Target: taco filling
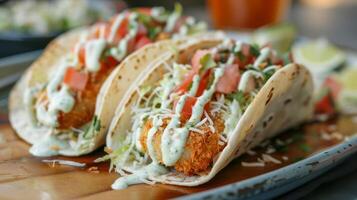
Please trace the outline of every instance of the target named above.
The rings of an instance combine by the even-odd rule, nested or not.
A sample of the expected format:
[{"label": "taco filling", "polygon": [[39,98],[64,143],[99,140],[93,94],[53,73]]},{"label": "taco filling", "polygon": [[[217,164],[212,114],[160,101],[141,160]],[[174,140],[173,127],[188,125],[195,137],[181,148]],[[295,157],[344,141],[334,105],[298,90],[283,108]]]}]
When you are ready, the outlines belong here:
[{"label": "taco filling", "polygon": [[[118,142],[118,149],[109,149],[110,153],[100,160],[111,159],[111,164],[122,176],[111,186],[115,189],[122,189],[131,184],[150,183],[151,177],[160,179],[160,175],[177,172],[187,176],[203,175],[208,173],[218,155],[225,147],[240,118],[261,88],[272,75],[283,66],[283,60],[279,59],[274,51],[268,47],[260,47],[230,40],[225,40],[213,48],[197,50],[187,63],[174,63],[160,81],[153,85],[139,86],[137,92],[138,98],[131,110],[131,128]],[[128,176],[123,169],[134,173]]]},{"label": "taco filling", "polygon": [[201,31],[204,29],[204,24],[198,23],[191,17],[181,16],[182,10],[181,5],[176,5],[175,9],[172,13],[160,7],[152,8],[140,8],[128,10],[114,17],[109,22],[102,22],[95,24],[81,40],[77,42],[71,52],[58,65],[50,75],[46,84],[40,85],[27,89],[24,101],[29,112],[34,126],[43,126],[48,127],[53,130],[51,134],[59,135],[65,133],[62,137],[72,139],[77,137],[80,133],[85,134],[91,125],[100,126],[100,120],[94,117],[96,100],[100,89],[106,79],[116,66],[128,55],[134,51],[150,43],[160,40],[178,37]]}]

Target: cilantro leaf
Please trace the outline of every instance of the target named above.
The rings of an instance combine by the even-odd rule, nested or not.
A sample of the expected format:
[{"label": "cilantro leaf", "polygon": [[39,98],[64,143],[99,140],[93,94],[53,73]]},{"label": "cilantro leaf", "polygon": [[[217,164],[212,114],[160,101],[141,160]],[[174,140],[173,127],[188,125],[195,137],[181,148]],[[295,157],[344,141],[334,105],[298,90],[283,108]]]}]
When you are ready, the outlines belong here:
[{"label": "cilantro leaf", "polygon": [[250,54],[252,54],[252,55],[257,57],[258,56],[260,55],[260,50],[259,45],[255,44],[251,44],[253,45],[250,45]]},{"label": "cilantro leaf", "polygon": [[148,35],[151,40],[154,40],[157,36],[162,30],[161,27],[149,27],[148,30]]},{"label": "cilantro leaf", "polygon": [[99,120],[97,116],[94,116],[94,117],[91,124],[87,130],[85,132],[83,136],[83,138],[88,139],[89,139],[95,135],[95,131],[96,132],[100,131],[101,125],[100,118]]},{"label": "cilantro leaf", "polygon": [[235,100],[234,99],[238,101],[239,105],[244,105],[246,100],[243,92],[242,91],[238,91],[227,95],[227,98],[231,100]]},{"label": "cilantro leaf", "polygon": [[270,69],[272,70],[265,71],[263,74],[265,82],[268,81],[269,78],[275,73],[275,69]]},{"label": "cilantro leaf", "polygon": [[93,124],[94,130],[98,132],[99,131],[101,127],[101,123],[97,116],[94,116],[94,119]]},{"label": "cilantro leaf", "polygon": [[200,60],[201,67],[200,72],[201,73],[205,72],[207,70],[216,66],[217,65],[213,58],[211,54],[207,53],[207,54],[203,56]]}]

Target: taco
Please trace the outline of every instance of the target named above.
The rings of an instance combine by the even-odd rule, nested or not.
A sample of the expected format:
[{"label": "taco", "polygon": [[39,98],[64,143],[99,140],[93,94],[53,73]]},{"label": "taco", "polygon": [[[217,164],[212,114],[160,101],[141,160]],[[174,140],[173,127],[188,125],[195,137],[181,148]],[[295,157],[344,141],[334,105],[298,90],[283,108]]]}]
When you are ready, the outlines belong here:
[{"label": "taco", "polygon": [[111,167],[122,176],[112,185],[112,189],[121,189],[133,184],[162,182],[160,183],[188,186],[194,186],[205,183],[211,179],[232,160],[258,144],[267,138],[271,137],[312,117],[313,110],[312,95],[313,85],[310,73],[302,65],[286,62],[276,56],[276,52],[268,47],[260,47],[228,39],[209,42],[200,41],[178,45],[175,57],[164,59],[155,66],[148,67],[141,75],[140,81],[132,85],[119,105],[117,112],[111,123],[107,136],[107,146],[105,150],[108,154],[96,161],[111,160]]},{"label": "taco", "polygon": [[[62,155],[75,156],[89,153],[105,143],[105,133],[111,118],[114,114],[114,110],[108,101],[109,97],[118,102],[126,89],[137,77],[138,73],[152,61],[151,57],[158,57],[161,51],[166,51],[172,42],[177,43],[184,42],[186,39],[178,39],[174,41],[169,41],[164,39],[179,38],[205,30],[205,25],[191,17],[181,16],[182,10],[181,6],[177,5],[172,13],[160,7],[154,8],[139,8],[127,10],[115,16],[107,22],[100,22],[91,27],[74,30],[60,36],[48,45],[43,54],[27,71],[14,88],[10,97],[10,122],[21,138],[32,144],[30,151],[33,155],[40,156]],[[108,78],[113,71],[114,77],[119,79],[114,87]],[[149,45],[149,43],[164,40],[156,44]],[[143,51],[133,52],[138,49],[143,49]],[[106,93],[111,93],[111,95],[102,95]]]}]

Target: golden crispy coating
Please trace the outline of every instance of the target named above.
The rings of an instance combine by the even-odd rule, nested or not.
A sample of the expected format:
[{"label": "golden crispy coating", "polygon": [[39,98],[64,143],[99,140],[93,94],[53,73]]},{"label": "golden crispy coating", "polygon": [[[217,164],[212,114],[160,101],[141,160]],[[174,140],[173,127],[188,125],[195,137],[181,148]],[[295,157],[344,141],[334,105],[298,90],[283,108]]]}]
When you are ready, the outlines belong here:
[{"label": "golden crispy coating", "polygon": [[[222,151],[226,144],[219,144],[220,136],[224,129],[224,122],[219,117],[213,118],[215,132],[212,132],[208,125],[208,122],[197,128],[204,132],[203,134],[191,131],[189,133],[187,141],[185,146],[185,150],[181,157],[176,163],[174,167],[177,171],[181,172],[187,175],[191,175],[203,173],[207,171],[211,166],[215,157],[216,157],[218,153]],[[167,125],[170,119],[165,119],[162,126],[155,135],[153,142],[156,155],[159,161],[162,162],[161,150],[160,145],[161,141],[161,137],[164,129]],[[148,120],[144,127],[140,138],[140,142],[143,148],[145,153],[147,148],[146,141],[148,132],[152,126],[151,120]]]},{"label": "golden crispy coating", "polygon": [[[86,88],[82,91],[73,91],[75,98],[75,104],[73,108],[70,112],[66,113],[60,112],[58,116],[58,129],[80,128],[84,125],[92,120],[95,110],[96,99],[100,89],[102,85],[114,67],[115,66],[111,67],[101,67],[101,70],[95,74],[91,74],[86,85]],[[47,97],[46,90],[43,90],[37,99],[37,101],[42,102],[47,101]],[[48,102],[45,103],[48,104]]]}]

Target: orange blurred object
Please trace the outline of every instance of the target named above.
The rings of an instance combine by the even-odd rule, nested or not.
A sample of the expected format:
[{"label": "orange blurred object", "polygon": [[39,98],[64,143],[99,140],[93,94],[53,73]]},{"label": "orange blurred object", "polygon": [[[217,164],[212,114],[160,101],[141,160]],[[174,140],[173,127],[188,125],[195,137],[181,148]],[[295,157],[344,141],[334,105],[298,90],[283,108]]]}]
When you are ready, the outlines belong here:
[{"label": "orange blurred object", "polygon": [[207,0],[208,5],[211,15],[214,27],[222,29],[251,29],[260,27],[265,25],[277,23],[281,21],[285,14],[290,4],[291,0]]}]

